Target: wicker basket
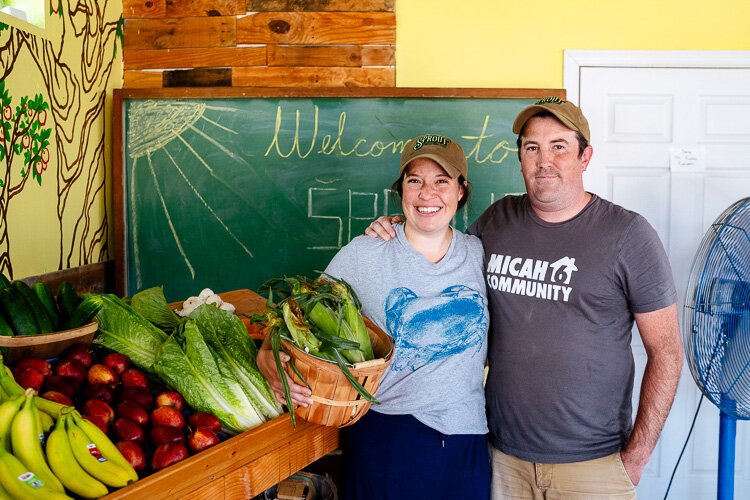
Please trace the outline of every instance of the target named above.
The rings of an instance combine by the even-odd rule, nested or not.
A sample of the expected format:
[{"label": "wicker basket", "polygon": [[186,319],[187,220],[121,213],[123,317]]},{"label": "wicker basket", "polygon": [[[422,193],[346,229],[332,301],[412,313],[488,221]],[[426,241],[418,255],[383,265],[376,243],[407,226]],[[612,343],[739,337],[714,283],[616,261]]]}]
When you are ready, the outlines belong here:
[{"label": "wicker basket", "polygon": [[2,358],[4,362],[11,363],[19,359],[28,357],[53,358],[58,356],[68,347],[75,344],[90,345],[98,329],[98,323],[95,321],[78,328],[45,334],[27,335],[22,335],[10,337],[0,336],[0,347],[8,347],[8,354]]},{"label": "wicker basket", "polygon": [[[295,415],[309,422],[328,426],[343,427],[353,424],[363,416],[371,405],[359,395],[342,373],[337,364],[311,355],[298,348],[286,340],[282,340],[282,346],[294,361],[295,365],[307,382],[312,391],[313,404],[307,407],[295,406]],[[364,318],[372,344],[375,359],[357,363],[349,367],[351,373],[365,388],[369,393],[375,396],[383,375],[392,361],[394,348],[392,339],[368,319]],[[294,379],[296,384],[305,385],[295,374]]]}]

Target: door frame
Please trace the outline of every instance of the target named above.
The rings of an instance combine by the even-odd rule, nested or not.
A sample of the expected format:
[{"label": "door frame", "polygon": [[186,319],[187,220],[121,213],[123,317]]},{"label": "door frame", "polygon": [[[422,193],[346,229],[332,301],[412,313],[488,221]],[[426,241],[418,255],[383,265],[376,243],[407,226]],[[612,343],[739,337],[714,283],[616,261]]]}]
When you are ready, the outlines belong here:
[{"label": "door frame", "polygon": [[567,99],[578,105],[580,94],[580,72],[583,67],[650,67],[695,68],[750,68],[750,51],[715,51],[699,50],[693,51],[647,50],[564,50],[563,85],[566,91]]}]

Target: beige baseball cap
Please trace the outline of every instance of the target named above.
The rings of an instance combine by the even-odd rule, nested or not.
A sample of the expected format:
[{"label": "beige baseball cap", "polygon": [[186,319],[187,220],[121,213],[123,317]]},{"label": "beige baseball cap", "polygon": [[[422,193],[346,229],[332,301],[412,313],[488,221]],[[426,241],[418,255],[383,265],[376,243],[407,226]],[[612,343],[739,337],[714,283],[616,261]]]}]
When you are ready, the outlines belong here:
[{"label": "beige baseball cap", "polygon": [[399,175],[403,174],[405,168],[412,161],[418,158],[428,158],[438,163],[446,172],[450,177],[455,179],[461,176],[468,180],[468,165],[465,153],[458,143],[447,137],[436,134],[425,134],[415,137],[407,142],[402,152],[400,166]]},{"label": "beige baseball cap", "polygon": [[528,120],[539,113],[548,112],[552,114],[562,122],[566,126],[573,130],[580,132],[586,141],[590,141],[590,132],[588,123],[580,108],[568,101],[563,100],[557,97],[546,97],[527,107],[520,112],[514,121],[512,130],[515,134],[519,134]]}]

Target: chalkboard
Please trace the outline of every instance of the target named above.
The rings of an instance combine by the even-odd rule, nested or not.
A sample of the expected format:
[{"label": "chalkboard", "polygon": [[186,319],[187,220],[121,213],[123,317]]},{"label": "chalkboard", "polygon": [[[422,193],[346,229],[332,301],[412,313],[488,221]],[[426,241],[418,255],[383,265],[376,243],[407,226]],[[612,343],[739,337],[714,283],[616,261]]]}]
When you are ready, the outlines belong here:
[{"label": "chalkboard", "polygon": [[180,300],[207,287],[220,291],[248,288],[255,290],[270,277],[301,274],[312,275],[326,266],[337,250],[359,234],[379,215],[400,213],[400,202],[389,190],[397,176],[400,152],[407,139],[422,133],[438,133],[457,139],[467,154],[473,194],[471,204],[457,214],[454,225],[463,231],[487,206],[505,194],[524,191],[511,124],[519,110],[543,96],[565,96],[562,90],[434,89],[203,89],[116,90],[114,96],[114,160],[116,284],[119,294],[128,295],[147,287],[163,284],[168,300]]}]

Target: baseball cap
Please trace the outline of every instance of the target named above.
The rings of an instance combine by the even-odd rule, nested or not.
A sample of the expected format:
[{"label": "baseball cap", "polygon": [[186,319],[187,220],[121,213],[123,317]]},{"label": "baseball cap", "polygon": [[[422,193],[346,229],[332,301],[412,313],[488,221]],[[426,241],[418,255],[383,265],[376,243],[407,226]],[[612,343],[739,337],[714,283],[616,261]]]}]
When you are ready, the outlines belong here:
[{"label": "baseball cap", "polygon": [[551,113],[565,125],[571,129],[580,132],[586,141],[590,141],[590,132],[588,123],[580,108],[568,101],[563,100],[557,97],[546,97],[527,107],[520,112],[514,121],[512,130],[515,134],[519,134],[523,127],[529,119],[538,114],[545,112]]},{"label": "baseball cap", "polygon": [[416,137],[408,141],[402,151],[399,174],[402,175],[406,167],[410,162],[418,158],[428,158],[433,160],[439,164],[451,178],[457,178],[462,175],[466,180],[468,177],[468,166],[466,157],[464,151],[458,143],[447,137],[435,134],[425,134]]}]

